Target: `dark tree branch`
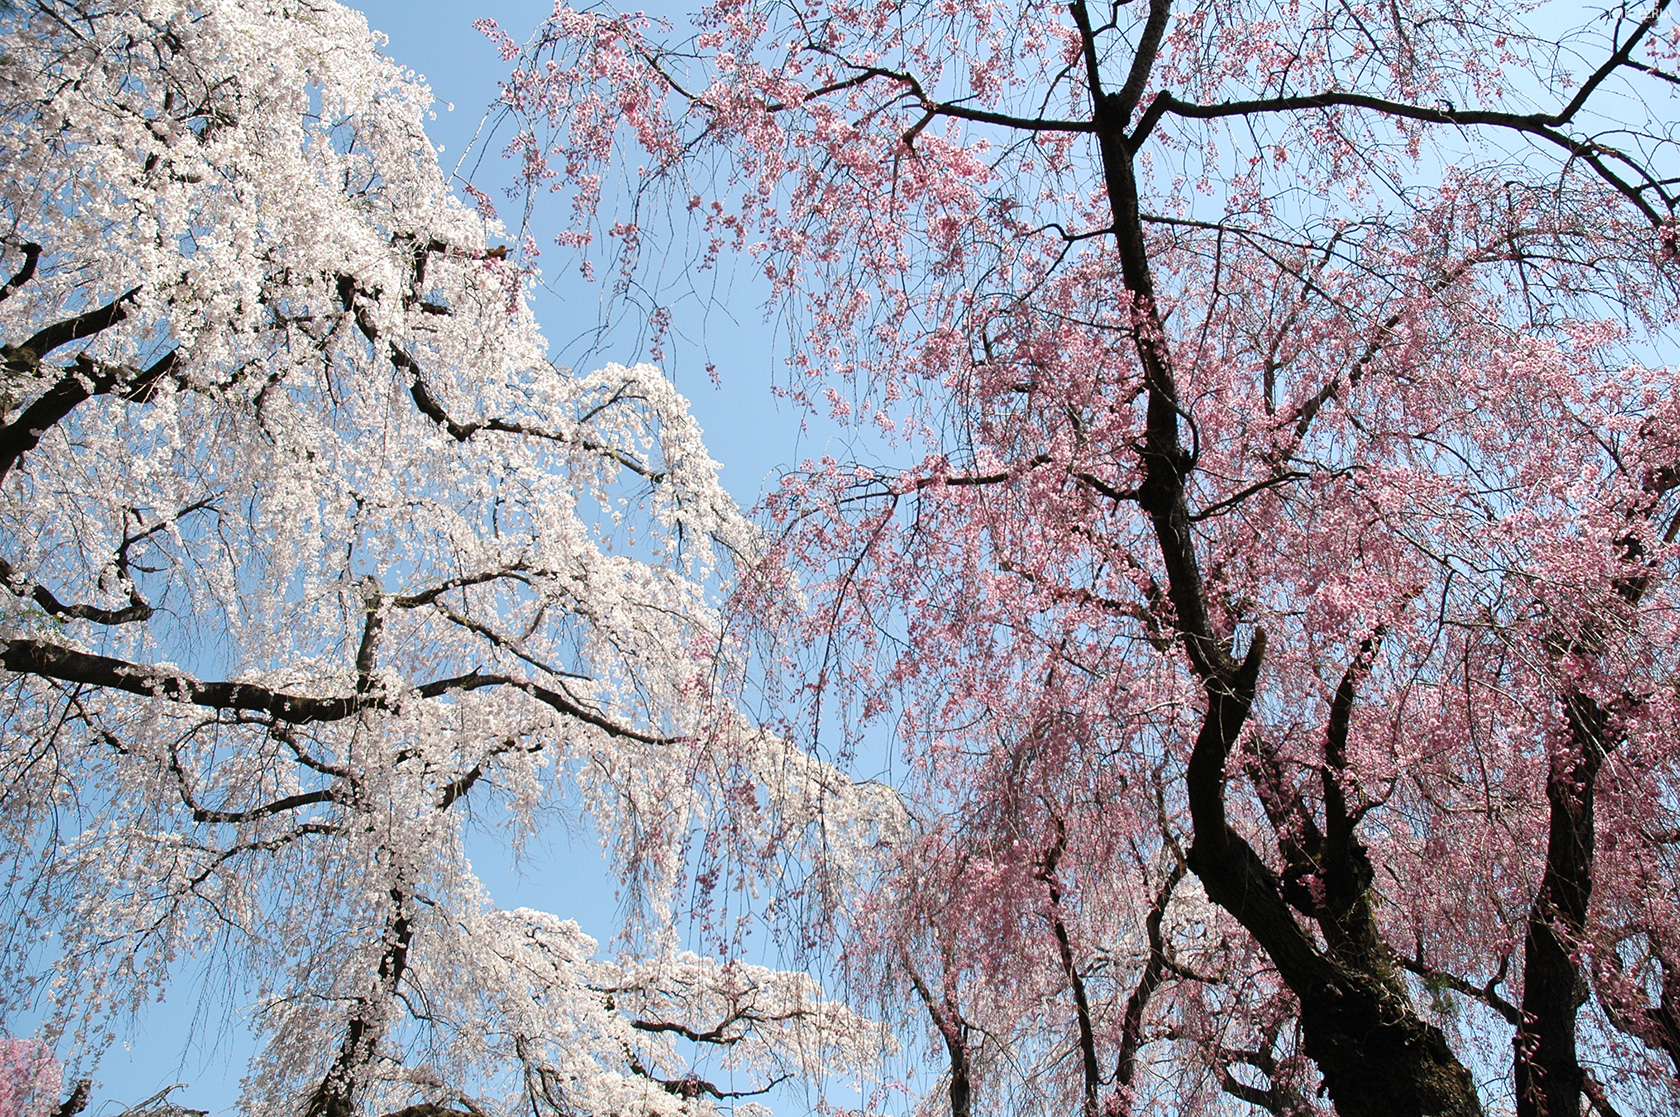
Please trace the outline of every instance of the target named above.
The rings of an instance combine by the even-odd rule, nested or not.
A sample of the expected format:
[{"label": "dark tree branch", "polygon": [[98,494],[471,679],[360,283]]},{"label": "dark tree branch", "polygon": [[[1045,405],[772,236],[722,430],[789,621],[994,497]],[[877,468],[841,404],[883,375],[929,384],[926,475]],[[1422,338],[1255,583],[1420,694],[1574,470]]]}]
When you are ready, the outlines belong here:
[{"label": "dark tree branch", "polygon": [[1621,1117],[1621,1115],[1610,1102],[1604,1088],[1590,1072],[1583,1071],[1583,1089],[1593,1108],[1600,1117]]},{"label": "dark tree branch", "polygon": [[943,1004],[935,1000],[906,949],[901,952],[901,960],[914,988],[946,1046],[949,1063],[950,1080],[948,1089],[952,1117],[972,1117],[972,1069],[965,1024],[954,1000],[947,994]]},{"label": "dark tree branch", "polygon": [[[1298,1091],[1279,1079],[1278,1061],[1273,1053],[1280,1025],[1275,1023],[1266,1032],[1258,1049],[1252,1050],[1221,1049],[1219,1054],[1224,1065],[1221,1069],[1221,1087],[1223,1091],[1280,1117],[1292,1117],[1313,1111]],[[1230,1069],[1231,1064],[1244,1064],[1267,1076],[1267,1086],[1263,1089],[1247,1085],[1235,1078]]]},{"label": "dark tree branch", "polygon": [[[1680,1079],[1680,970],[1670,964],[1661,949],[1653,949],[1653,959],[1659,968],[1657,1004],[1649,1005],[1632,1001],[1623,978],[1620,959],[1613,945],[1609,950],[1594,953],[1594,974],[1597,984],[1598,1000],[1613,1027],[1655,1049],[1662,1050],[1672,1063],[1676,1077]],[[1608,972],[1610,980],[1606,981],[1600,967]]]},{"label": "dark tree branch", "polygon": [[1596,779],[1605,757],[1621,741],[1609,712],[1588,696],[1576,692],[1565,697],[1564,708],[1571,735],[1570,748],[1558,750],[1552,758],[1546,788],[1549,811],[1548,842],[1541,885],[1529,912],[1525,937],[1522,1009],[1523,1023],[1514,1040],[1518,1117],[1539,1117],[1578,1112],[1585,1084],[1577,1053],[1577,1014],[1586,990],[1575,958],[1584,935],[1593,884]]},{"label": "dark tree branch", "polygon": [[55,1117],[75,1117],[85,1109],[88,1102],[91,1089],[91,1079],[82,1078],[76,1080],[70,1093],[57,1108]]},{"label": "dark tree branch", "polygon": [[373,675],[376,665],[379,641],[384,627],[385,603],[378,594],[374,592],[364,606],[364,624],[356,659],[356,691],[358,695],[367,695],[373,688]]},{"label": "dark tree branch", "polygon": [[[146,402],[160,379],[171,371],[178,360],[179,350],[174,348],[145,370],[137,371],[126,367],[101,365],[83,356],[78,357],[75,367],[26,408],[16,419],[0,428],[0,482],[4,479],[20,457],[37,446],[42,436],[67,416],[76,406],[95,395],[121,390],[126,398],[139,402]],[[111,304],[112,321],[122,320],[123,314],[120,304]],[[8,363],[13,362],[12,353],[5,354]],[[38,366],[31,361],[30,372]]]},{"label": "dark tree branch", "polygon": [[1407,970],[1430,982],[1436,982],[1493,1009],[1513,1028],[1522,1027],[1522,1011],[1497,992],[1497,988],[1504,981],[1510,960],[1509,955],[1502,958],[1500,968],[1484,985],[1478,986],[1470,981],[1429,965],[1423,958],[1421,945],[1415,957],[1399,956],[1400,964]]},{"label": "dark tree branch", "polygon": [[[666,480],[666,472],[654,469],[631,455],[587,436],[577,438],[564,433],[498,417],[463,423],[452,417],[427,386],[418,362],[400,345],[393,341],[386,342],[368,310],[362,303],[353,277],[341,275],[339,279],[339,296],[346,312],[352,315],[358,330],[376,350],[383,349],[391,363],[409,377],[411,396],[418,410],[458,442],[466,442],[481,431],[531,437],[563,444],[575,444],[609,459],[656,484]],[[624,398],[619,394],[611,402]]]},{"label": "dark tree branch", "polygon": [[1085,0],[1070,0],[1069,9],[1081,39],[1081,55],[1085,66],[1087,86],[1094,107],[1099,103],[1104,95],[1100,64],[1096,43],[1096,37]]},{"label": "dark tree branch", "polygon": [[406,695],[433,699],[451,692],[504,686],[521,691],[560,712],[618,737],[650,744],[668,744],[672,739],[639,731],[614,722],[563,693],[514,676],[479,672],[435,680],[396,694],[373,693],[341,697],[312,696],[281,692],[254,683],[202,682],[182,672],[101,656],[38,640],[14,639],[0,643],[0,667],[14,672],[116,690],[145,697],[227,711],[250,710],[265,712],[278,721],[293,724],[341,721],[363,710],[396,711]]},{"label": "dark tree branch", "polygon": [[402,888],[394,885],[387,892],[392,903],[382,935],[383,947],[372,987],[367,994],[356,998],[339,1053],[327,1074],[312,1093],[304,1110],[305,1117],[354,1117],[363,1068],[371,1061],[384,1032],[387,1007],[396,996],[407,969],[408,956],[414,930],[410,906],[414,900]]},{"label": "dark tree branch", "polygon": [[1124,1102],[1129,1106],[1138,1068],[1138,1056],[1143,1046],[1143,1021],[1149,1002],[1170,971],[1162,925],[1165,913],[1175,889],[1187,873],[1187,864],[1176,859],[1157,892],[1144,924],[1150,953],[1136,985],[1128,996],[1122,1018],[1120,1045],[1116,1065],[1115,1082]]},{"label": "dark tree branch", "polygon": [[430,604],[445,594],[458,589],[485,584],[503,578],[524,581],[524,575],[531,573],[530,567],[523,560],[501,569],[461,575],[446,580],[414,594],[392,596],[389,601],[393,606],[406,609],[414,609]]},{"label": "dark tree branch", "polygon": [[[118,610],[84,604],[65,604],[44,586],[37,583],[28,590],[28,595],[45,613],[62,620],[86,620],[99,624],[113,626],[148,620],[153,614],[153,608],[131,587],[129,593],[130,604]],[[14,593],[21,595],[26,585],[8,561],[0,558],[0,580]]]},{"label": "dark tree branch", "polygon": [[[1185,415],[1155,293],[1133,160],[1156,119],[1177,102],[1161,93],[1128,136],[1120,100],[1102,96],[1092,30],[1081,0],[1073,0],[1072,12],[1084,43],[1099,149],[1115,233],[1122,282],[1132,301],[1135,346],[1147,399],[1140,455],[1144,478],[1136,498],[1157,539],[1176,627],[1191,666],[1202,682],[1208,703],[1185,775],[1194,837],[1188,860],[1210,898],[1231,913],[1255,937],[1299,1001],[1305,1049],[1318,1064],[1335,1105],[1344,1112],[1366,1115],[1480,1117],[1474,1080],[1448,1048],[1443,1034],[1418,1019],[1391,967],[1359,968],[1326,956],[1294,918],[1282,894],[1282,881],[1231,826],[1226,813],[1226,766],[1255,699],[1266,647],[1266,632],[1256,630],[1244,659],[1236,660],[1231,636],[1217,629],[1197,553],[1186,486],[1196,461],[1181,440],[1180,421]],[[1146,83],[1153,60],[1140,52],[1128,81]]]},{"label": "dark tree branch", "polygon": [[1316,475],[1294,470],[1284,470],[1272,476],[1245,486],[1232,495],[1207,505],[1189,517],[1190,522],[1198,523],[1226,512],[1258,493],[1297,480],[1302,480]]},{"label": "dark tree branch", "polygon": [[200,808],[182,786],[182,793],[185,803],[191,810],[194,821],[227,824],[239,824],[273,816],[306,806],[339,801],[344,797],[333,788],[328,788],[286,796],[255,808],[237,811],[213,810]]},{"label": "dark tree branch", "polygon": [[21,246],[24,256],[23,264],[4,285],[0,287],[0,302],[4,302],[34,277],[39,259],[43,250],[41,245],[29,241]]},{"label": "dark tree branch", "polygon": [[[903,138],[906,147],[910,146],[929,120],[936,117],[947,117],[1032,132],[1054,132],[1087,133],[1094,131],[1094,125],[1087,121],[1018,116],[970,107],[957,103],[940,102],[929,96],[918,78],[911,73],[875,66],[857,67],[858,71],[852,78],[827,84],[812,91],[804,98],[807,103],[828,95],[858,86],[879,78],[887,79],[904,87],[909,97],[921,107],[926,115],[921,122],[909,129]],[[771,112],[783,111],[789,106],[771,103],[765,107]]]},{"label": "dark tree branch", "polygon": [[51,324],[38,331],[18,346],[0,346],[0,358],[10,370],[23,374],[33,374],[42,360],[57,349],[73,342],[97,335],[127,318],[125,303],[132,301],[142,289],[136,286],[108,303]]},{"label": "dark tree branch", "polygon": [[688,1025],[665,1021],[631,1020],[631,1027],[643,1032],[673,1034],[692,1042],[725,1047],[735,1045],[745,1038],[745,1033],[738,1031],[731,1033],[729,1029],[735,1024],[770,1023],[799,1019],[809,1014],[799,1010],[787,1013],[765,1015],[744,1009],[732,1013],[711,1029],[698,1029]]},{"label": "dark tree branch", "polygon": [[[1576,138],[1558,129],[1569,119],[1562,114],[1522,114],[1491,110],[1463,110],[1442,106],[1422,106],[1359,93],[1338,91],[1206,104],[1181,101],[1165,90],[1157,95],[1133,134],[1134,142],[1139,142],[1166,112],[1191,119],[1214,119],[1337,108],[1354,108],[1424,123],[1472,127],[1491,127],[1532,136],[1556,147],[1591,167],[1597,175],[1638,209],[1653,226],[1661,226],[1669,217],[1655,208],[1643,197],[1644,190],[1654,190],[1672,212],[1675,202],[1660,190],[1660,184],[1636,163],[1621,152],[1591,140]],[[1643,180],[1643,186],[1634,186],[1609,168],[1606,158],[1628,166]]]},{"label": "dark tree branch", "polygon": [[931,116],[952,118],[997,125],[1018,130],[1038,132],[1092,133],[1096,128],[1091,122],[1045,118],[1021,117],[968,107],[958,104],[926,101],[926,110]]},{"label": "dark tree branch", "polygon": [[[1162,41],[1167,28],[1171,6],[1170,0],[1150,0],[1149,12],[1125,83],[1117,93],[1111,95],[1113,102],[1109,109],[1115,119],[1124,121],[1129,119],[1142,98],[1150,74],[1157,59]],[[1082,35],[1086,33],[1088,27],[1080,26]]]},{"label": "dark tree branch", "polygon": [[1097,1117],[1101,1075],[1096,1053],[1095,1038],[1086,986],[1075,959],[1066,925],[1061,915],[1062,892],[1055,873],[1067,840],[1066,828],[1060,817],[1054,817],[1056,840],[1045,854],[1037,875],[1047,886],[1050,902],[1047,914],[1054,935],[1063,972],[1073,996],[1078,1033],[1083,1085],[1081,1111],[1083,1117]]}]

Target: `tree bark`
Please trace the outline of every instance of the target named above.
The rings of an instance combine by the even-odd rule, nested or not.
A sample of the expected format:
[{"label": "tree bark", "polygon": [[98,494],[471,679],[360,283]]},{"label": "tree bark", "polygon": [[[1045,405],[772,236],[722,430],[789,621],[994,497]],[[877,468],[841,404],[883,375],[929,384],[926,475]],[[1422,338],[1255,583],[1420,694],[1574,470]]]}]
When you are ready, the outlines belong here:
[{"label": "tree bark", "polygon": [[1327,910],[1320,920],[1331,948],[1322,951],[1296,920],[1282,894],[1282,880],[1228,824],[1225,812],[1225,763],[1248,714],[1266,641],[1261,633],[1233,679],[1208,682],[1209,708],[1191,758],[1188,779],[1195,840],[1188,859],[1211,899],[1230,912],[1257,939],[1298,1001],[1306,1051],[1318,1066],[1329,1094],[1342,1117],[1480,1117],[1481,1109],[1472,1077],[1451,1052],[1441,1031],[1418,1017],[1362,902],[1338,918]]},{"label": "tree bark", "polygon": [[1513,1042],[1518,1117],[1578,1117],[1584,1089],[1584,1074],[1576,1053],[1577,1013],[1585,998],[1585,987],[1575,954],[1583,936],[1591,896],[1595,835],[1594,806],[1596,779],[1606,752],[1605,734],[1610,720],[1605,710],[1589,698],[1575,693],[1565,703],[1571,731],[1570,748],[1553,756],[1548,776],[1549,829],[1544,875],[1528,918],[1525,940],[1522,1024]]},{"label": "tree bark", "polygon": [[[1203,682],[1208,705],[1187,773],[1194,837],[1188,861],[1212,900],[1228,911],[1258,940],[1299,1002],[1305,1044],[1341,1117],[1481,1117],[1473,1079],[1446,1045],[1444,1034],[1418,1017],[1361,899],[1341,918],[1324,921],[1333,956],[1325,954],[1296,921],[1282,892],[1282,881],[1226,822],[1226,762],[1249,715],[1265,653],[1265,634],[1257,631],[1242,663],[1234,659],[1230,640],[1215,629],[1193,537],[1184,483],[1196,464],[1180,439],[1178,391],[1153,292],[1133,164],[1135,149],[1123,130],[1133,105],[1103,93],[1093,60],[1089,65],[1095,118],[1125,286],[1134,299],[1136,345],[1148,397],[1142,454],[1144,479],[1137,498],[1154,529],[1168,578],[1168,593],[1190,665]],[[1073,13],[1094,60],[1094,42],[1082,0],[1074,0]],[[1133,79],[1154,60],[1147,33],[1133,64]]]},{"label": "tree bark", "polygon": [[309,1098],[303,1117],[355,1117],[357,1095],[363,1086],[362,1071],[372,1060],[384,1032],[390,1004],[395,998],[407,968],[408,956],[414,929],[409,907],[411,898],[400,888],[394,887],[388,892],[393,906],[387,918],[383,939],[384,945],[373,986],[367,995],[356,1000],[340,1051],[331,1068]]}]

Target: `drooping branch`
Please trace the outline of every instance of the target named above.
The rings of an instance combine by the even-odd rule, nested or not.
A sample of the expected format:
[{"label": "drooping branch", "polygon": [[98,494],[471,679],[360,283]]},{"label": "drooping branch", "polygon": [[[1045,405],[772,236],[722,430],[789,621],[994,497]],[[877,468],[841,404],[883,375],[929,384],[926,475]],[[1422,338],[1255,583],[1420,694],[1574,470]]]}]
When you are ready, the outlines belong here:
[{"label": "drooping branch", "polygon": [[135,287],[107,303],[43,327],[20,344],[0,346],[0,360],[13,374],[30,375],[36,372],[42,360],[61,347],[96,335],[125,320],[129,314],[126,305],[139,294],[141,288]]},{"label": "drooping branch", "polygon": [[921,1000],[946,1047],[949,1067],[948,1092],[952,1117],[972,1117],[973,1100],[972,1063],[968,1046],[967,1025],[949,991],[942,1000],[936,1000],[906,949],[901,952],[901,961],[916,993]]},{"label": "drooping branch", "polygon": [[1144,1019],[1149,1003],[1170,972],[1163,923],[1166,911],[1175,890],[1185,877],[1188,866],[1176,856],[1172,865],[1157,891],[1144,924],[1149,950],[1148,958],[1136,984],[1129,995],[1122,1015],[1121,1034],[1114,1079],[1123,1112],[1130,1112],[1138,1069],[1138,1058],[1144,1042]]},{"label": "drooping branch", "polygon": [[1653,947],[1651,953],[1658,970],[1656,1004],[1645,1004],[1642,997],[1631,996],[1629,983],[1623,975],[1621,960],[1613,944],[1610,949],[1594,952],[1594,975],[1597,998],[1612,1026],[1652,1048],[1663,1051],[1672,1063],[1676,1080],[1680,1082],[1680,968],[1673,965],[1660,948]]},{"label": "drooping branch", "polygon": [[[1391,313],[1378,324],[1358,356],[1344,373],[1330,378],[1318,390],[1299,405],[1294,418],[1294,442],[1298,444],[1305,439],[1314,419],[1325,405],[1358,387],[1362,379],[1409,312],[1403,308]],[[1448,291],[1476,265],[1488,259],[1482,253],[1471,253],[1441,275],[1425,284],[1426,293],[1433,300]]]},{"label": "drooping branch", "polygon": [[[0,644],[0,667],[15,672],[221,710],[251,710],[264,712],[278,720],[295,724],[342,720],[353,715],[362,701],[352,697],[318,697],[280,692],[257,684],[225,682],[202,682],[182,672],[80,651],[57,644],[28,639],[12,639]],[[456,681],[464,688],[472,686],[471,678]]]},{"label": "drooping branch", "polygon": [[1098,1097],[1102,1081],[1097,1057],[1091,1011],[1085,982],[1073,953],[1071,941],[1062,912],[1063,893],[1056,875],[1057,866],[1066,848],[1067,836],[1064,821],[1058,816],[1053,819],[1056,840],[1044,855],[1037,876],[1048,886],[1049,904],[1046,913],[1055,939],[1062,970],[1073,997],[1078,1035],[1083,1087],[1081,1109],[1083,1117],[1097,1117]]},{"label": "drooping branch", "polygon": [[639,1058],[632,1055],[629,1060],[629,1066],[632,1072],[654,1083],[669,1094],[688,1100],[708,1097],[720,1100],[726,1100],[756,1097],[765,1095],[790,1078],[790,1074],[777,1075],[760,1088],[746,1090],[727,1090],[693,1072],[674,1079],[663,1078],[644,1065]]},{"label": "drooping branch", "polygon": [[326,788],[313,791],[299,793],[283,797],[254,808],[234,811],[209,809],[201,807],[183,791],[183,798],[192,813],[193,821],[229,824],[238,824],[274,816],[307,806],[341,801],[343,797],[335,788]]},{"label": "drooping branch", "polygon": [[342,832],[340,827],[332,823],[306,822],[274,838],[237,843],[227,848],[214,852],[209,861],[186,881],[188,889],[196,889],[211,877],[225,864],[253,852],[266,852],[271,853],[313,836],[337,835]]},{"label": "drooping branch", "polygon": [[1595,1112],[1601,1117],[1621,1117],[1620,1112],[1612,1105],[1601,1083],[1589,1071],[1583,1071],[1583,1089]]},{"label": "drooping branch", "polygon": [[1403,968],[1423,979],[1426,984],[1435,984],[1454,991],[1492,1009],[1514,1028],[1522,1026],[1522,1011],[1498,992],[1498,986],[1505,981],[1510,961],[1510,954],[1502,956],[1498,970],[1482,985],[1430,965],[1424,958],[1422,947],[1419,943],[1416,954],[1410,957],[1402,955],[1397,958]]},{"label": "drooping branch", "polygon": [[481,1112],[463,1099],[459,1099],[464,1108],[456,1109],[448,1106],[429,1102],[410,1105],[382,1116],[384,1117],[484,1117]]},{"label": "drooping branch", "polygon": [[[68,604],[62,602],[46,587],[37,583],[28,589],[28,595],[45,613],[61,620],[87,620],[98,624],[114,626],[144,621],[153,616],[153,609],[140,595],[135,587],[129,586],[129,605],[118,609],[113,609],[80,603]],[[8,561],[0,557],[0,581],[15,593],[22,591],[24,587],[16,571]]]},{"label": "drooping branch", "polygon": [[[1232,1096],[1280,1117],[1292,1117],[1312,1110],[1298,1090],[1280,1078],[1281,1068],[1274,1050],[1277,1042],[1279,1027],[1274,1024],[1261,1038],[1262,1042],[1254,1049],[1221,1049],[1219,1053],[1223,1065],[1220,1069],[1221,1089]],[[1266,1077],[1267,1085],[1258,1087],[1243,1082],[1235,1076],[1230,1068],[1235,1064],[1249,1066]]]},{"label": "drooping branch", "polygon": [[[905,134],[902,141],[907,148],[912,147],[915,136],[933,119],[942,117],[995,125],[1013,130],[1038,132],[1090,133],[1096,129],[1090,121],[1023,116],[978,108],[960,102],[943,102],[929,95],[920,79],[910,72],[873,65],[859,66],[843,58],[837,58],[841,65],[856,72],[850,77],[825,84],[809,91],[799,103],[809,104],[822,98],[879,80],[889,81],[903,88],[905,97],[915,102],[926,115]],[[697,104],[705,104],[702,100],[684,91],[671,79],[663,66],[655,63],[654,68],[684,99]],[[785,112],[790,105],[772,102],[765,105],[765,111],[772,113]],[[826,48],[813,44],[811,49],[821,54],[833,54]]]},{"label": "drooping branch", "polygon": [[[426,382],[420,365],[404,347],[393,340],[387,341],[362,299],[353,277],[339,276],[339,296],[345,310],[352,315],[358,330],[376,350],[382,350],[391,363],[409,377],[411,396],[418,410],[458,442],[466,442],[482,431],[528,437],[564,444],[576,445],[606,458],[655,484],[664,482],[668,477],[665,471],[655,469],[635,456],[587,435],[573,434],[496,416],[464,423],[455,419],[435,396]],[[437,241],[427,251],[443,250]],[[427,253],[416,252],[417,259],[423,261]],[[417,265],[417,274],[423,275],[423,266]]]},{"label": "drooping branch", "polygon": [[731,1029],[740,1024],[777,1023],[801,1019],[810,1014],[803,1010],[767,1014],[744,1008],[732,1012],[710,1028],[697,1028],[692,1025],[676,1022],[640,1019],[630,1020],[630,1026],[636,1030],[653,1034],[672,1034],[694,1043],[725,1047],[736,1045],[747,1037],[744,1031]]},{"label": "drooping branch", "polygon": [[[1166,90],[1157,94],[1133,134],[1133,142],[1140,142],[1166,113],[1193,119],[1218,119],[1349,107],[1422,123],[1470,127],[1487,127],[1535,137],[1560,150],[1570,159],[1587,165],[1605,183],[1631,203],[1656,228],[1671,220],[1677,200],[1637,160],[1596,140],[1579,138],[1561,129],[1575,113],[1525,114],[1494,110],[1458,109],[1446,104],[1434,106],[1419,105],[1351,91],[1336,91],[1204,104],[1182,101]],[[1637,183],[1610,169],[1613,161],[1632,173]],[[1644,198],[1648,190],[1664,203],[1661,211]],[[1652,22],[1669,1],[1659,0],[1649,18]]]}]

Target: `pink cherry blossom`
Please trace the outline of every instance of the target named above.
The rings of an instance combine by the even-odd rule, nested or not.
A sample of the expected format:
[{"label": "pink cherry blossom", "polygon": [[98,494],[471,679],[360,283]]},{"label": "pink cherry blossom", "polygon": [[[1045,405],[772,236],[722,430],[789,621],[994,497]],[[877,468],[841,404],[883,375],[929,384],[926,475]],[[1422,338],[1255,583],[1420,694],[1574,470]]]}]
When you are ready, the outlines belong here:
[{"label": "pink cherry blossom", "polygon": [[[502,110],[519,123],[530,188],[558,191],[573,245],[591,247],[629,286],[687,247],[698,271],[739,253],[767,280],[773,309],[797,325],[785,389],[878,455],[805,464],[765,504],[774,542],[737,606],[796,681],[775,680],[798,738],[858,749],[871,718],[897,731],[892,779],[910,820],[892,867],[827,920],[834,949],[867,995],[919,1022],[943,1083],[923,1104],[953,1112],[1208,1112],[1239,1101],[1286,1115],[1336,1106],[1343,1114],[1665,1112],[1677,1101],[1676,768],[1671,744],[1680,401],[1673,382],[1675,17],[1664,0],[1615,9],[1565,34],[1521,5],[1203,2],[1051,5],[969,0],[869,4],[717,0],[672,34],[639,19],[560,8],[515,59]],[[662,202],[693,222],[676,244],[595,234]],[[637,166],[622,200],[594,175]]]}]

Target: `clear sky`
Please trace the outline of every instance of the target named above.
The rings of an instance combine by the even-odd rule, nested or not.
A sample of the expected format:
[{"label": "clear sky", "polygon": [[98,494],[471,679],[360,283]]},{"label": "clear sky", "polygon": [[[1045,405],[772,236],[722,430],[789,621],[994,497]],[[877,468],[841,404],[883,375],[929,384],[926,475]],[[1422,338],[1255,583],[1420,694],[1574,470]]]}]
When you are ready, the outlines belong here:
[{"label": "clear sky", "polygon": [[[713,458],[724,464],[723,481],[739,502],[752,505],[781,465],[823,452],[801,433],[801,416],[785,404],[778,409],[769,390],[779,362],[770,332],[752,298],[730,316],[718,311],[681,317],[665,368],[693,404]],[[201,973],[189,968],[181,974],[168,1001],[150,1008],[139,1021],[129,1048],[110,1051],[103,1062],[89,1115],[108,1117],[176,1082],[189,1085],[172,1096],[178,1103],[218,1113],[232,1109],[253,1043],[241,1020]],[[424,76],[439,101],[429,132],[445,149],[444,168],[453,168],[481,123],[507,67],[471,22],[488,15],[521,39],[553,6],[544,0],[486,0],[482,4],[445,0],[380,0],[362,5],[372,26],[389,36],[388,55]],[[594,836],[586,831],[569,835],[561,824],[515,868],[503,845],[483,836],[471,848],[474,865],[500,906],[531,906],[577,919],[586,931],[605,942],[620,923],[617,902]],[[602,292],[561,269],[558,249],[550,245],[542,263],[556,259],[536,302],[537,315],[559,358],[574,365],[646,359],[631,339],[610,337],[592,354],[566,344],[596,323]],[[480,184],[497,182],[499,152],[492,150],[473,179]],[[717,364],[722,386],[714,386],[703,368],[708,361]],[[665,4],[673,20],[680,21],[680,8]]]}]

